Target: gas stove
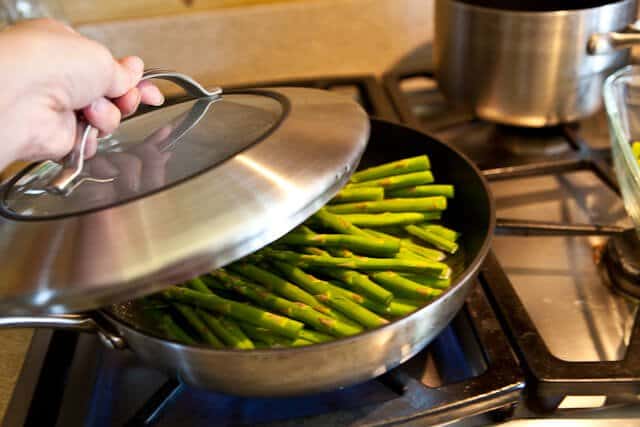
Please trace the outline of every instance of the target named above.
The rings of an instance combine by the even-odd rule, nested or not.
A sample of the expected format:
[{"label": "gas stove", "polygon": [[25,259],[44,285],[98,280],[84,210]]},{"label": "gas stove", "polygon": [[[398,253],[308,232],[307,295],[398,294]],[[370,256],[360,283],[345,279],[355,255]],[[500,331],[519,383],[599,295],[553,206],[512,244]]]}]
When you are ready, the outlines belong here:
[{"label": "gas stove", "polygon": [[640,425],[640,329],[635,300],[616,286],[614,262],[604,262],[614,254],[608,237],[629,226],[610,165],[606,122],[601,114],[574,125],[539,130],[511,128],[479,121],[465,113],[451,109],[438,92],[431,74],[423,69],[385,75],[382,81],[370,76],[263,83],[259,85],[293,85],[329,89],[357,99],[372,116],[415,126],[460,149],[485,172],[495,196],[502,229],[495,238],[493,248],[462,311],[432,344],[409,361],[377,379],[348,388],[322,394],[292,398],[240,398],[187,387],[140,363],[130,352],[105,350],[95,337],[60,331],[36,331],[5,419],[5,425],[172,426],[176,425],[361,426],[449,424],[468,426],[495,424],[586,425]]}]

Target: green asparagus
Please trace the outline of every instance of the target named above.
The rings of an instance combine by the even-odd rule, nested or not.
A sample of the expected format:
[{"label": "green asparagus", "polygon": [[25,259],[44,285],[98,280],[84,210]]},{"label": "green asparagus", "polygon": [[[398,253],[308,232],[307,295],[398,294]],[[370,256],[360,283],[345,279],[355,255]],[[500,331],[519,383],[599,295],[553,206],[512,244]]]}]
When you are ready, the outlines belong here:
[{"label": "green asparagus", "polygon": [[249,323],[239,322],[239,325],[245,334],[255,341],[256,347],[260,349],[259,343],[263,343],[267,345],[267,348],[272,347],[287,347],[291,346],[292,341],[288,339],[278,335],[268,328],[259,327]]},{"label": "green asparagus", "polygon": [[245,304],[240,303],[220,297],[214,294],[206,294],[188,289],[180,288],[175,286],[160,292],[162,296],[170,300],[180,302],[227,315],[241,321],[247,322],[273,330],[279,334],[287,337],[293,339],[297,338],[300,330],[304,327],[304,323],[291,319]]},{"label": "green asparagus", "polygon": [[398,226],[416,224],[431,220],[437,220],[441,218],[441,212],[437,211],[435,212],[416,212],[394,213],[366,214],[343,214],[339,216],[353,225],[360,227],[379,227]]},{"label": "green asparagus", "polygon": [[283,261],[296,264],[302,267],[334,267],[350,269],[371,271],[390,270],[428,274],[437,276],[445,274],[448,270],[448,265],[439,262],[426,260],[422,261],[408,259],[386,258],[368,258],[364,257],[342,258],[327,256],[301,254],[289,251],[285,251],[268,249],[261,251],[270,259]]},{"label": "green asparagus", "polygon": [[244,349],[251,349],[255,347],[248,337],[243,333],[243,339],[236,333],[231,332],[228,328],[223,325],[221,320],[210,313],[200,308],[196,308],[196,313],[202,320],[215,334],[225,344],[231,348]]},{"label": "green asparagus", "polygon": [[314,310],[310,306],[300,303],[296,303],[277,296],[269,292],[265,289],[244,280],[238,276],[232,275],[221,270],[217,270],[211,274],[231,290],[235,291],[248,298],[254,302],[265,307],[279,312],[287,316],[300,321],[320,331],[336,336],[347,336],[356,334],[362,331],[362,328],[353,326],[336,319],[327,316]]},{"label": "green asparagus", "polygon": [[293,246],[309,246],[336,247],[345,248],[359,254],[371,256],[385,257],[395,255],[399,249],[399,244],[391,241],[370,236],[361,236],[345,234],[319,234],[311,235],[299,233],[289,233],[277,242]]},{"label": "green asparagus", "polygon": [[326,342],[330,341],[334,339],[331,335],[324,334],[313,330],[306,329],[302,329],[299,335],[299,339],[303,339],[313,343],[319,343]]},{"label": "green asparagus", "polygon": [[205,343],[215,348],[225,348],[224,344],[220,340],[210,329],[204,321],[191,306],[180,303],[174,303],[173,305],[182,316],[199,336],[203,339]]},{"label": "green asparagus", "polygon": [[350,184],[346,187],[349,189],[375,187],[382,187],[385,191],[415,186],[418,185],[430,184],[434,181],[434,177],[430,171],[420,171],[422,172],[417,172],[393,176],[355,183]]},{"label": "green asparagus", "polygon": [[[308,274],[301,269],[289,263],[279,261],[275,261],[273,264],[282,274],[290,280],[298,284],[312,294],[330,293],[342,296],[351,300],[359,304],[365,300],[363,296],[337,286],[332,285],[330,282],[319,279],[312,275]],[[313,250],[313,248],[308,248],[309,250]]]},{"label": "green asparagus", "polygon": [[373,280],[390,290],[397,296],[403,296],[409,298],[424,300],[430,300],[442,293],[441,290],[431,288],[421,285],[406,278],[395,272],[389,271],[374,273],[371,276]]},{"label": "green asparagus", "polygon": [[408,197],[410,198],[432,196],[443,196],[449,198],[454,198],[454,185],[420,185],[412,187],[402,188],[385,192],[387,197],[394,198],[399,198]]},{"label": "green asparagus", "polygon": [[403,249],[414,253],[424,258],[435,261],[441,261],[445,259],[446,255],[442,252],[434,249],[423,247],[412,242],[411,239],[398,238],[376,230],[367,230],[367,232],[373,235],[400,242],[401,248],[397,257],[405,255]]},{"label": "green asparagus", "polygon": [[405,227],[405,228],[408,233],[424,241],[433,245],[438,248],[446,251],[452,254],[456,253],[458,249],[458,244],[428,230],[414,225],[409,225]]},{"label": "green asparagus", "polygon": [[[368,328],[374,328],[388,323],[387,321],[354,302],[351,297],[343,292],[336,292],[332,285],[311,275],[296,267],[286,263],[276,262],[275,265],[288,279],[294,281],[300,286],[309,290],[313,289],[317,292],[313,292],[319,300],[324,302],[331,307],[341,312],[348,317]],[[389,294],[389,299],[392,298],[392,294],[382,288],[380,289]],[[379,287],[374,282],[374,286]]]},{"label": "green asparagus", "polygon": [[145,311],[145,315],[149,316],[149,321],[169,339],[182,343],[191,345],[196,344],[196,341],[175,322],[170,314],[159,309],[150,309]]},{"label": "green asparagus", "polygon": [[331,213],[325,208],[321,208],[312,218],[317,221],[323,226],[339,233],[365,237],[370,237],[370,235],[363,230],[355,226],[343,217]]},{"label": "green asparagus", "polygon": [[365,169],[354,173],[351,178],[351,182],[355,183],[391,176],[430,169],[430,162],[428,156],[423,155],[415,157],[408,158],[388,163],[378,166]]},{"label": "green asparagus", "polygon": [[384,189],[377,187],[367,187],[363,188],[343,188],[331,201],[331,203],[341,203],[363,201],[383,200],[384,196]]},{"label": "green asparagus", "polygon": [[310,294],[297,286],[262,268],[252,264],[239,262],[227,267],[230,270],[254,281],[260,284],[270,291],[290,300],[300,302],[312,307],[321,312],[327,312],[326,308]]},{"label": "green asparagus", "polygon": [[435,224],[426,224],[420,226],[428,231],[432,233],[440,236],[447,240],[455,242],[459,239],[460,233],[448,228],[441,225]]},{"label": "green asparagus", "polygon": [[425,276],[408,273],[403,273],[402,276],[412,281],[431,288],[444,290],[448,288],[451,284],[451,278],[437,278],[429,276]]},{"label": "green asparagus", "polygon": [[442,196],[434,196],[432,197],[387,199],[379,201],[359,202],[334,205],[330,205],[326,207],[327,211],[336,214],[369,213],[398,212],[406,212],[441,211],[446,209],[447,205],[447,199]]},{"label": "green asparagus", "polygon": [[339,280],[346,285],[349,289],[382,304],[387,305],[393,299],[393,294],[369,279],[365,274],[352,270],[336,268],[326,268],[322,270],[326,275]]}]

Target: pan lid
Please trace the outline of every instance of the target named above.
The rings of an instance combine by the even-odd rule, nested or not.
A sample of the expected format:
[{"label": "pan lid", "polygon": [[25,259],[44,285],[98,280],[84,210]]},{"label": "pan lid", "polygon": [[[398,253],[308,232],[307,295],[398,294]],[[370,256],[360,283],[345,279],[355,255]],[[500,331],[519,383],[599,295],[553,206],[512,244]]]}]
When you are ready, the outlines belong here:
[{"label": "pan lid", "polygon": [[364,150],[370,132],[367,114],[353,100],[325,91],[302,88],[269,88],[241,91],[204,90],[197,82],[177,73],[153,70],[143,77],[169,79],[185,88],[192,95],[189,99],[145,112],[123,122],[116,132],[100,140],[97,155],[85,161],[83,157],[89,126],[71,155],[61,163],[50,161],[30,166],[0,188],[0,278],[0,314],[28,314],[59,313],[90,309],[140,296],[229,263],[256,250],[285,234],[326,203],[348,180]]}]

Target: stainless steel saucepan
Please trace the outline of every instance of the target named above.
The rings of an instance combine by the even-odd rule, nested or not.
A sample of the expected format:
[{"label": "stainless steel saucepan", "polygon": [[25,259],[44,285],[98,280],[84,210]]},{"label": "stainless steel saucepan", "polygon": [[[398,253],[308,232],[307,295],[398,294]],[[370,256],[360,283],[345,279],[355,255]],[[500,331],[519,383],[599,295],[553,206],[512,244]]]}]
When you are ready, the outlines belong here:
[{"label": "stainless steel saucepan", "polygon": [[511,1],[505,0],[437,0],[435,14],[434,61],[438,84],[448,100],[471,111],[481,118],[492,121],[525,127],[539,127],[577,120],[596,112],[602,105],[601,87],[606,76],[629,62],[629,47],[640,42],[639,28],[636,23],[637,0],[582,0],[564,1],[542,0]]},{"label": "stainless steel saucepan", "polygon": [[495,221],[493,203],[487,184],[477,168],[456,150],[421,133],[406,127],[372,119],[370,139],[359,166],[364,167],[426,153],[430,156],[433,170],[439,181],[456,185],[456,195],[447,211],[446,223],[462,233],[462,245],[465,258],[463,271],[454,280],[450,289],[422,309],[378,329],[331,342],[296,348],[249,350],[218,350],[198,345],[186,345],[160,338],[145,321],[135,302],[119,303],[100,310],[73,316],[7,317],[0,319],[0,327],[51,327],[98,333],[108,346],[118,349],[129,348],[143,361],[191,385],[234,394],[266,396],[293,395],[324,391],[364,381],[382,374],[408,359],[424,348],[452,319],[460,309],[475,280],[480,266],[488,251]]}]

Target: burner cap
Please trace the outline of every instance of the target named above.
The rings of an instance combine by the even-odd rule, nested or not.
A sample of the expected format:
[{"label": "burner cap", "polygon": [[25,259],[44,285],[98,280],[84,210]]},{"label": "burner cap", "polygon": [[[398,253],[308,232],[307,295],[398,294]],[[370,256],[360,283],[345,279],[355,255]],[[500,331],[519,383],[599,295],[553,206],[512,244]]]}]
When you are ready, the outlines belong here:
[{"label": "burner cap", "polygon": [[625,232],[610,238],[603,254],[603,260],[609,274],[608,275],[614,289],[624,295],[640,300],[640,240],[635,230],[629,230]]}]

